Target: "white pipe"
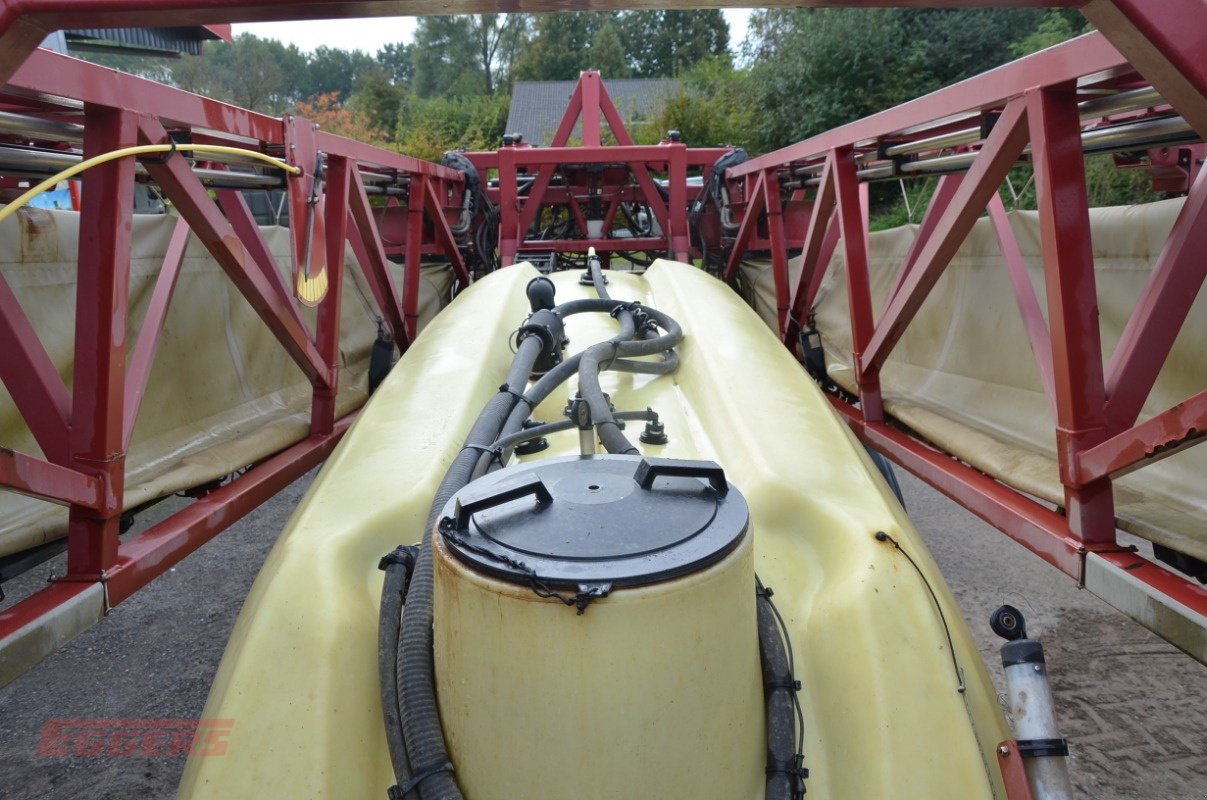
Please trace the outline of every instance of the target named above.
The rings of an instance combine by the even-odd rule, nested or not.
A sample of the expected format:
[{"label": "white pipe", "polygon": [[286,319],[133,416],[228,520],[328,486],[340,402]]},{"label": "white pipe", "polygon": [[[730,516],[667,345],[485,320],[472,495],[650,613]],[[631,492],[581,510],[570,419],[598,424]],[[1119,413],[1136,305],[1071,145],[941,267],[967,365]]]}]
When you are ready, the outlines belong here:
[{"label": "white pipe", "polygon": [[1047,678],[1042,646],[1037,640],[1023,639],[1005,644],[1001,651],[1015,736],[1031,790],[1035,800],[1073,800],[1073,794],[1064,754],[1037,755],[1034,751],[1035,747],[1042,744],[1060,745],[1049,749],[1063,749],[1064,739],[1059,735],[1054,713],[1054,701]]}]

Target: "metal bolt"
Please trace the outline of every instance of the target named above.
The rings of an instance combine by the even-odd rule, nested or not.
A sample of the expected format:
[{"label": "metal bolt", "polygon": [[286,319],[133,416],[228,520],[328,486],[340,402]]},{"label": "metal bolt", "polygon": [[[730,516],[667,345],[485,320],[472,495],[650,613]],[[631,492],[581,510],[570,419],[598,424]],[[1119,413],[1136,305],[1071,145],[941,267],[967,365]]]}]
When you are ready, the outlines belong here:
[{"label": "metal bolt", "polygon": [[1003,745],[998,748],[998,751],[1001,756],[1008,756],[1010,753],[1010,747]]}]

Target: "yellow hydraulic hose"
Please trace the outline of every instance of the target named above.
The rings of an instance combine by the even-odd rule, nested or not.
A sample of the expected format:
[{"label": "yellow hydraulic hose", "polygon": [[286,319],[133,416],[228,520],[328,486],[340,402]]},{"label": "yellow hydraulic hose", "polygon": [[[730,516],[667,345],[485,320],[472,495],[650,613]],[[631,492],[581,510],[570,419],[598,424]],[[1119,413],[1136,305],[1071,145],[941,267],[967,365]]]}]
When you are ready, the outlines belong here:
[{"label": "yellow hydraulic hose", "polygon": [[[0,210],[0,222],[13,215],[37,195],[91,168],[120,158],[155,153],[166,153],[174,150],[216,154],[239,155],[259,160],[293,175],[302,175],[302,169],[260,152],[236,147],[202,144],[157,144],[134,146],[120,149],[84,160],[46,179],[30,189]],[[311,277],[305,271],[299,272],[296,287],[299,298],[309,305],[316,305],[326,293],[328,282],[325,267]]]},{"label": "yellow hydraulic hose", "polygon": [[220,145],[196,144],[157,144],[127,147],[86,159],[46,179],[0,209],[0,222],[12,215],[39,194],[55,186],[61,181],[69,179],[91,168],[120,158],[147,154],[171,152],[172,150],[245,156],[256,159],[294,175],[302,174],[301,168],[290,165],[276,158],[254,150]]}]

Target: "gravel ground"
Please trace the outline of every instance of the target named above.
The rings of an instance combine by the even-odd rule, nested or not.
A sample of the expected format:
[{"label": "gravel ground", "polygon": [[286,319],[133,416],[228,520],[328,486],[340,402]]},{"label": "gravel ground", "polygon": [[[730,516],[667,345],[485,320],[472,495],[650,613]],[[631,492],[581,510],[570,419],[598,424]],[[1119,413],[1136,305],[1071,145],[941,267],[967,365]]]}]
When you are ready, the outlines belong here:
[{"label": "gravel ground", "polygon": [[[1207,798],[1207,669],[1073,585],[1068,579],[911,476],[901,475],[907,506],[952,586],[999,686],[1003,686],[997,640],[988,629],[988,613],[1005,601],[1019,607],[1028,615],[1029,630],[1045,642],[1062,732],[1072,740],[1071,768],[1080,798],[1196,800]],[[183,758],[38,757],[36,747],[43,725],[51,718],[195,718],[201,713],[208,689],[244,596],[286,518],[309,484],[308,475],[119,607],[98,624],[0,692],[0,798],[87,797],[94,799],[172,796],[183,768]],[[5,585],[13,597],[26,593],[35,577]],[[139,519],[141,527],[170,510],[161,506]],[[56,566],[54,562],[38,571],[38,579]]]}]

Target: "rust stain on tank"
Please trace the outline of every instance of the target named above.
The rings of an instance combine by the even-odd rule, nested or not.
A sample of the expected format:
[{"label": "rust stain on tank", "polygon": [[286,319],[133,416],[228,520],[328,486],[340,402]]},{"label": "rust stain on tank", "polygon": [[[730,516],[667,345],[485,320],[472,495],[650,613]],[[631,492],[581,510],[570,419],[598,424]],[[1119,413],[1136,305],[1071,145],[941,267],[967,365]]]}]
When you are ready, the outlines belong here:
[{"label": "rust stain on tank", "polygon": [[49,210],[34,208],[25,208],[17,215],[20,222],[20,261],[27,262],[55,260],[59,248],[57,224],[53,215]]}]

